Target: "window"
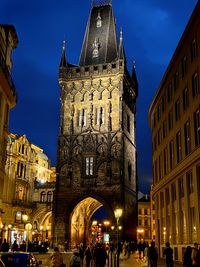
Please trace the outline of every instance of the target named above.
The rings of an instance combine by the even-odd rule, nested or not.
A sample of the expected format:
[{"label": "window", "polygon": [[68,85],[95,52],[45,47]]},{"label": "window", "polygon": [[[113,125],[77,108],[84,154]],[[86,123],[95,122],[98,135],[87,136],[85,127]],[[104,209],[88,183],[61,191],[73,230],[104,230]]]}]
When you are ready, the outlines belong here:
[{"label": "window", "polygon": [[194,191],[194,182],[192,174],[192,171],[190,171],[186,173],[186,176],[187,186],[189,194],[193,193]]},{"label": "window", "polygon": [[130,134],[130,117],[131,116],[127,115],[127,130]]},{"label": "window", "polygon": [[199,92],[199,83],[198,74],[196,73],[194,73],[192,77],[192,92],[194,98]]},{"label": "window", "polygon": [[17,211],[15,215],[15,222],[17,223],[21,223],[22,221],[22,212],[21,211]]},{"label": "window", "polygon": [[179,75],[177,71],[174,75],[174,91],[176,91],[178,87],[179,83]]},{"label": "window", "polygon": [[142,226],[142,220],[140,218],[138,221],[138,225],[141,226]]},{"label": "window", "polygon": [[165,119],[163,122],[163,137],[164,139],[167,135],[167,122]]},{"label": "window", "polygon": [[138,212],[139,215],[143,214],[141,213],[141,209],[139,209]]},{"label": "window", "polygon": [[94,158],[92,157],[86,157],[85,160],[85,167],[86,165],[85,173],[87,176],[92,175],[93,175],[94,162]]},{"label": "window", "polygon": [[173,114],[172,109],[168,114],[168,126],[169,132],[173,127]]},{"label": "window", "polygon": [[171,187],[172,196],[172,200],[175,201],[176,199],[176,186],[175,182],[174,182]]},{"label": "window", "polygon": [[129,181],[131,181],[132,171],[132,167],[130,163],[128,163],[128,177]]},{"label": "window", "polygon": [[96,125],[100,125],[104,124],[104,108],[102,107],[98,108],[96,108],[96,118],[95,116]]},{"label": "window", "polygon": [[166,205],[168,205],[170,201],[169,194],[169,188],[166,188],[165,191],[165,197]]},{"label": "window", "polygon": [[162,100],[162,112],[164,112],[166,108],[166,95],[163,95]]},{"label": "window", "polygon": [[158,145],[162,144],[161,143],[161,128],[159,128],[158,131],[157,135]]},{"label": "window", "polygon": [[179,163],[181,161],[182,157],[182,153],[181,138],[181,132],[179,131],[176,135],[176,152],[177,156],[176,154],[177,158],[177,163]]},{"label": "window", "polygon": [[168,174],[167,173],[168,157],[167,156],[167,146],[164,150],[164,175]]},{"label": "window", "polygon": [[190,124],[188,120],[184,125],[184,131],[185,147],[185,155],[188,155],[191,151],[191,144],[190,129]]},{"label": "window", "polygon": [[78,116],[76,117],[78,117],[77,121],[77,125],[80,127],[86,126],[87,122],[86,124],[87,120],[86,115],[86,109],[82,109],[81,111],[78,111]]},{"label": "window", "polygon": [[95,39],[93,45],[93,58],[97,58],[99,55],[99,48],[100,46],[96,38]]},{"label": "window", "polygon": [[198,108],[194,114],[194,128],[195,142],[195,146],[196,146],[200,145],[200,107],[199,110]]},{"label": "window", "polygon": [[46,192],[44,191],[42,191],[40,197],[40,202],[45,202],[46,200]]},{"label": "window", "polygon": [[175,103],[175,118],[177,122],[180,118],[180,100],[178,99]]},{"label": "window", "polygon": [[181,177],[181,179],[180,177],[178,181],[179,189],[179,194],[180,198],[184,197],[184,190],[183,177]]},{"label": "window", "polygon": [[158,122],[160,120],[161,116],[161,109],[160,105],[158,105],[157,110],[157,116]]},{"label": "window", "polygon": [[196,39],[194,39],[191,44],[191,63],[197,56],[197,44]]},{"label": "window", "polygon": [[148,214],[147,209],[144,209],[144,215],[147,215]]},{"label": "window", "polygon": [[158,171],[159,177],[158,177],[160,181],[162,177],[161,161],[161,155],[159,155],[158,162]]},{"label": "window", "polygon": [[186,87],[183,92],[183,110],[185,111],[189,106],[189,92],[187,87]]},{"label": "window", "polygon": [[52,202],[53,200],[53,192],[51,191],[50,190],[47,194],[47,202]]},{"label": "window", "polygon": [[185,77],[187,70],[187,60],[186,56],[184,56],[181,61],[181,65],[182,77],[183,79]]},{"label": "window", "polygon": [[37,230],[37,221],[34,221],[33,226],[33,230]]},{"label": "window", "polygon": [[144,221],[144,226],[148,226],[148,220],[146,218]]},{"label": "window", "polygon": [[171,83],[170,83],[167,89],[167,93],[168,103],[170,103],[172,99],[172,87]]},{"label": "window", "polygon": [[170,170],[172,170],[174,166],[174,142],[172,139],[169,144],[169,151],[170,157],[169,161],[170,165]]}]

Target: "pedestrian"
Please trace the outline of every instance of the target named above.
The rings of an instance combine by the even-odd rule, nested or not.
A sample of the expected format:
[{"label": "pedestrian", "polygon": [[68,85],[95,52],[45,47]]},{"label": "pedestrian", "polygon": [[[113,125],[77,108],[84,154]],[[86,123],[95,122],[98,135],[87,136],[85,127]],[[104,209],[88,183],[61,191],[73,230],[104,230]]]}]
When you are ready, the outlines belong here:
[{"label": "pedestrian", "polygon": [[163,256],[165,257],[166,261],[166,267],[173,267],[173,250],[170,246],[170,243],[168,242],[166,242],[166,247],[163,252]]},{"label": "pedestrian", "polygon": [[4,241],[1,245],[1,252],[8,252],[9,250],[9,244],[6,240],[5,238]]},{"label": "pedestrian", "polygon": [[87,247],[84,254],[85,255],[86,267],[90,267],[90,263],[92,258],[92,255],[91,250],[89,246],[87,246]]},{"label": "pedestrian", "polygon": [[191,246],[187,246],[187,247],[184,253],[183,260],[183,265],[186,267],[192,267],[192,250]]},{"label": "pedestrian", "polygon": [[148,247],[147,256],[148,260],[147,263],[149,260],[150,267],[157,267],[158,255],[158,253],[155,247],[155,243],[153,240],[151,243],[151,246]]},{"label": "pedestrian", "polygon": [[81,265],[83,266],[84,252],[84,250],[83,243],[80,243],[79,248],[79,254],[81,261]]},{"label": "pedestrian", "polygon": [[73,254],[70,259],[70,267],[82,267],[82,263],[79,252],[76,248],[73,252]]},{"label": "pedestrian", "polygon": [[103,247],[101,243],[97,243],[97,245],[94,251],[94,257],[95,267],[104,267],[106,263],[107,255],[105,248]]},{"label": "pedestrian", "polygon": [[18,251],[19,249],[16,239],[12,245],[12,248],[11,246],[12,251]]},{"label": "pedestrian", "polygon": [[63,267],[66,265],[63,263],[63,259],[61,253],[59,252],[59,248],[57,247],[55,247],[53,253],[51,255],[51,267]]},{"label": "pedestrian", "polygon": [[200,266],[200,252],[198,248],[198,243],[194,243],[194,247],[192,249],[191,260],[192,258],[192,266],[196,267],[199,266]]}]

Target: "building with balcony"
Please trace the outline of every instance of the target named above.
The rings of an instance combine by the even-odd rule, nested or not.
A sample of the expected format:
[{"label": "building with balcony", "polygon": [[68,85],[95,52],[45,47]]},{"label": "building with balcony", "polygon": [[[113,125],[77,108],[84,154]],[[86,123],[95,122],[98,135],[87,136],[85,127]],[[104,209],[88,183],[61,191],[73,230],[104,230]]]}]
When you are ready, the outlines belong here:
[{"label": "building with balcony", "polygon": [[10,133],[8,136],[7,149],[7,156],[5,169],[6,177],[4,184],[2,200],[0,205],[0,209],[4,212],[1,219],[1,238],[7,238],[11,244],[16,239],[19,243],[26,238],[25,224],[30,222],[32,231],[28,239],[39,240],[50,240],[51,234],[51,214],[53,198],[53,193],[55,186],[55,168],[51,167],[50,162],[48,158],[41,148],[33,144],[27,139],[26,135],[21,136],[17,134]]},{"label": "building with balcony", "polygon": [[189,245],[193,246],[194,242],[199,242],[200,238],[200,197],[199,193],[200,187],[200,87],[199,83],[200,67],[200,2],[198,1],[194,10],[169,64],[154,98],[149,109],[149,123],[152,130],[153,164],[153,183],[152,196],[155,202],[156,241],[159,248],[160,255],[162,256],[162,251],[166,241],[169,241],[174,251],[174,259],[182,261],[184,250]]},{"label": "building with balcony", "polygon": [[[2,198],[5,179],[5,172],[4,170],[6,158],[6,146],[8,131],[8,127],[9,115],[10,109],[16,105],[17,100],[15,87],[11,77],[12,60],[11,58],[12,50],[17,47],[18,42],[18,38],[14,26],[10,25],[4,25],[0,24],[0,204],[2,200]],[[0,213],[0,221],[1,219],[1,211]]]}]

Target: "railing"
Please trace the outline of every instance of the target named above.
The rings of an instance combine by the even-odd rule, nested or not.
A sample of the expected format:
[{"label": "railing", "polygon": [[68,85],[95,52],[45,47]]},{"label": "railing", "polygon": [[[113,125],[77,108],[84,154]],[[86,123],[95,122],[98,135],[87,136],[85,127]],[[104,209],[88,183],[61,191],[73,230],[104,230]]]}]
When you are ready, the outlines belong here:
[{"label": "railing", "polygon": [[55,184],[57,183],[53,182],[49,182],[41,183],[41,182],[36,180],[34,183],[34,187],[37,189],[51,188],[55,188]]},{"label": "railing", "polygon": [[34,208],[35,207],[35,203],[32,203],[21,200],[13,200],[12,203],[13,206],[19,206],[27,208]]},{"label": "railing", "polygon": [[1,54],[0,55],[0,71],[2,70],[9,85],[13,96],[16,98],[16,102],[17,100],[17,94],[15,86],[10,74],[10,73],[6,64],[6,63]]}]

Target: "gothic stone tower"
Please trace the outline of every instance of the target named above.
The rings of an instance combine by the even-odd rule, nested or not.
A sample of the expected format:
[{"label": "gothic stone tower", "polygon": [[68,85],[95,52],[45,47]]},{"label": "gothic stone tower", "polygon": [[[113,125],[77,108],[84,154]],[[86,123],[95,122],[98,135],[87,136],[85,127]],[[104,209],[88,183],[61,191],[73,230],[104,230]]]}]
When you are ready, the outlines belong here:
[{"label": "gothic stone tower", "polygon": [[111,220],[115,223],[114,210],[118,207],[123,208],[123,215],[120,220],[122,227],[122,234],[124,239],[136,239],[137,183],[136,158],[135,125],[136,101],[138,87],[134,67],[132,77],[128,72],[124,52],[121,31],[119,42],[116,33],[116,28],[111,1],[93,2],[81,51],[79,66],[69,64],[66,59],[64,44],[59,71],[59,82],[61,91],[60,132],[58,143],[58,158],[57,169],[58,173],[53,212],[54,236],[54,243],[62,243],[66,240],[71,241],[72,246],[76,242],[84,242],[89,236],[89,221],[92,215],[99,207],[104,206],[109,212]]}]

